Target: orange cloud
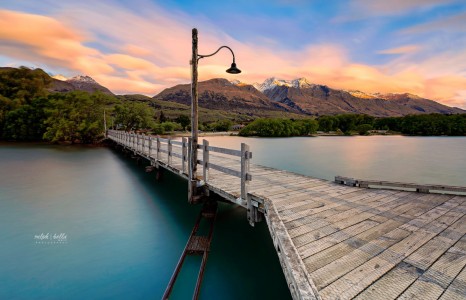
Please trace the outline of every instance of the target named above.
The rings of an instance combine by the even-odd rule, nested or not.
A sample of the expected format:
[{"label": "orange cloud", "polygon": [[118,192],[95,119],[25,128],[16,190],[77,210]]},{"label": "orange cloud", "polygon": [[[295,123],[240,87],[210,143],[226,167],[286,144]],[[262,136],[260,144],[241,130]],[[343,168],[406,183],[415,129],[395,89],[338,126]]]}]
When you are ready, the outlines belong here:
[{"label": "orange cloud", "polygon": [[[210,54],[222,45],[229,45],[235,52],[238,67],[244,72],[239,75],[231,75],[224,72],[231,62],[231,54],[226,49],[213,56],[199,61],[199,80],[221,77],[252,83],[274,76],[286,79],[306,77],[312,82],[342,89],[356,89],[368,92],[408,92],[466,108],[465,90],[466,80],[463,71],[466,67],[466,51],[447,52],[414,59],[412,53],[423,51],[424,47],[409,45],[379,52],[385,54],[399,54],[386,64],[374,66],[353,62],[345,48],[335,44],[311,44],[300,50],[291,50],[241,42],[214,28],[207,20],[198,17],[194,18],[177,12],[168,13],[155,6],[149,8],[143,17],[118,5],[96,2],[91,5],[83,3],[72,5],[76,10],[84,13],[74,13],[72,19],[68,13],[57,14],[54,18],[4,10],[0,11],[0,48],[3,56],[43,64],[45,68],[60,68],[89,75],[116,93],[143,93],[151,96],[170,86],[190,82],[191,30],[194,23],[199,29],[199,53]],[[62,11],[67,12],[66,5],[62,3]],[[95,44],[105,46],[100,51]],[[125,20],[126,25],[122,26],[121,20]]]}]

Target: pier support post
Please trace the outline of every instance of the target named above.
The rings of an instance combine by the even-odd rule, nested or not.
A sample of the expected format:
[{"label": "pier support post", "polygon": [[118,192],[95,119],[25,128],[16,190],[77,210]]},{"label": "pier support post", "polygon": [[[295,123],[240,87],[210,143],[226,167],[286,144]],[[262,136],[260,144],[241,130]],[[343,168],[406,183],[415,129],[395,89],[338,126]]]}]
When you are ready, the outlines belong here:
[{"label": "pier support post", "polygon": [[186,173],[186,169],[187,153],[187,140],[184,136],[182,139],[182,173]]}]

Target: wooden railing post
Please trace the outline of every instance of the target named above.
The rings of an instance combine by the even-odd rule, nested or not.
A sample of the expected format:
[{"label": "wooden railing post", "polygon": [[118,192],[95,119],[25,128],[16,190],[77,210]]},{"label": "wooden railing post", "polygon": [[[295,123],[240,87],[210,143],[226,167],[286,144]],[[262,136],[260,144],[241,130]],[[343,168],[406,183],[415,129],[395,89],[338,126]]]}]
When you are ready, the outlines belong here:
[{"label": "wooden railing post", "polygon": [[204,182],[206,183],[208,182],[209,170],[209,153],[208,146],[209,148],[209,143],[208,141],[204,139],[203,142],[203,174]]},{"label": "wooden railing post", "polygon": [[248,221],[252,227],[254,226],[255,220],[255,213],[256,208],[252,204],[251,198],[248,195],[248,187],[250,179],[249,168],[250,170],[250,162],[251,154],[249,150],[249,146],[245,143],[241,143],[241,196],[243,203],[246,202],[247,206],[247,215]]},{"label": "wooden railing post", "polygon": [[160,160],[160,139],[157,135],[156,142],[157,140],[156,151],[156,159],[159,160]]},{"label": "wooden railing post", "polygon": [[172,146],[171,139],[168,139],[168,147],[167,145],[168,151],[168,165],[171,165],[172,157]]},{"label": "wooden railing post", "polygon": [[143,135],[142,146],[142,153],[145,154],[145,143],[147,136],[146,134]]},{"label": "wooden railing post", "polygon": [[187,140],[184,136],[182,139],[182,172],[185,173],[186,173],[186,169],[187,153],[187,147],[186,140]]},{"label": "wooden railing post", "polygon": [[153,137],[149,136],[149,153],[148,155],[150,159],[152,152],[152,138]]}]

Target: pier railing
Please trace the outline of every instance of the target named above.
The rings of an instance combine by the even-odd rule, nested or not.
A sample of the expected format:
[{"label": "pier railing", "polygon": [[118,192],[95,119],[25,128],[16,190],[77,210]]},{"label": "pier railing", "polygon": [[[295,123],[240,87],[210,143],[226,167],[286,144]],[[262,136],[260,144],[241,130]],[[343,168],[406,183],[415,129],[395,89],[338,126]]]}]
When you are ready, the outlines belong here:
[{"label": "pier railing", "polygon": [[428,193],[432,192],[458,194],[462,195],[466,194],[466,187],[455,186],[441,185],[435,185],[410,183],[394,182],[375,180],[371,180],[357,179],[348,177],[340,176],[335,176],[335,182],[346,185],[364,188],[387,188],[420,192],[421,193]]},{"label": "pier railing", "polygon": [[[168,138],[163,138],[156,136],[113,130],[108,130],[108,136],[110,139],[155,163],[161,163],[179,170],[181,174],[187,175],[190,159],[189,155],[190,151],[188,151],[191,144],[190,139],[183,137],[181,141]],[[241,200],[244,205],[248,205],[248,185],[252,178],[250,171],[250,162],[252,155],[248,145],[244,143],[241,144],[241,150],[228,149],[214,146],[210,146],[208,141],[204,139],[203,144],[196,146],[203,152],[197,161],[197,164],[202,166],[202,177],[197,179],[205,184],[209,183],[209,170],[211,169],[233,176],[240,178]],[[226,156],[239,158],[239,168],[223,166],[219,163],[215,163],[211,162],[210,152],[214,152]],[[173,157],[181,159],[181,166],[173,164]],[[222,161],[218,159],[215,161]]]}]

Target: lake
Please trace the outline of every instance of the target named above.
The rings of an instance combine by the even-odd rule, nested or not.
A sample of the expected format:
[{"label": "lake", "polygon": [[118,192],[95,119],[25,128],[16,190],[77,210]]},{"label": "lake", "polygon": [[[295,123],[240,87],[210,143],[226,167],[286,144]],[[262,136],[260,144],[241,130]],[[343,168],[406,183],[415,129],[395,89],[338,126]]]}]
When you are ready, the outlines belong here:
[{"label": "lake", "polygon": [[[167,173],[161,182],[156,182],[154,174],[145,173],[144,168],[116,151],[106,148],[12,144],[0,144],[0,259],[0,299],[159,299],[163,293],[188,237],[200,207],[187,204],[186,182],[181,178]],[[432,137],[371,136],[366,137],[268,138],[208,137],[211,145],[238,149],[241,142],[249,144],[253,153],[253,163],[265,165],[327,179],[340,175],[362,178],[425,183],[437,183],[466,186],[466,138]],[[254,228],[249,227],[244,210],[228,204],[220,204],[212,246],[201,291],[201,299],[290,299],[289,291],[265,223],[261,223]],[[191,298],[200,262],[200,257],[189,257],[175,286],[172,299]]]},{"label": "lake", "polygon": [[205,137],[211,145],[220,145],[224,147],[238,149],[241,142],[247,143],[253,153],[253,163],[299,173],[323,179],[334,180],[336,175],[346,176],[361,179],[373,179],[430,184],[438,184],[466,186],[466,137],[420,137],[398,136],[332,136],[310,137],[274,138],[251,138],[227,136]]}]

